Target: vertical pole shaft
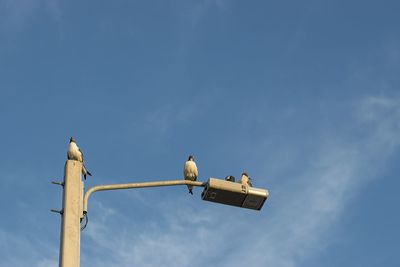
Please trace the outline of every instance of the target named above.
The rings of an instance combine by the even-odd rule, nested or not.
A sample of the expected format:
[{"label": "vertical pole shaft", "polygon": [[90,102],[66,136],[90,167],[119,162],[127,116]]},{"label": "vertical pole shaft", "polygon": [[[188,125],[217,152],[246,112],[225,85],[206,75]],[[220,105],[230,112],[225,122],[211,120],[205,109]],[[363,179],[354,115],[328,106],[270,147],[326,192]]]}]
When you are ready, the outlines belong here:
[{"label": "vertical pole shaft", "polygon": [[82,163],[78,161],[68,160],[65,165],[64,184],[63,207],[61,237],[59,265],[59,267],[80,267],[80,220],[81,216],[80,212],[82,209],[82,181],[81,179]]}]

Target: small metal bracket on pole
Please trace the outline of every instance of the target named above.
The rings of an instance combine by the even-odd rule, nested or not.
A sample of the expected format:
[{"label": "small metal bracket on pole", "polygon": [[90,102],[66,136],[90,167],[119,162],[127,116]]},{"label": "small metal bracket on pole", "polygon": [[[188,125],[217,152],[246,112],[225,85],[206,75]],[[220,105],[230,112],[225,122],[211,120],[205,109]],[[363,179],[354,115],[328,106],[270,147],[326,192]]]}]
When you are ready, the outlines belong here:
[{"label": "small metal bracket on pole", "polygon": [[55,185],[59,185],[64,187],[64,182],[60,182],[52,181],[51,183]]},{"label": "small metal bracket on pole", "polygon": [[51,209],[50,211],[56,213],[60,213],[58,214],[63,215],[63,210],[61,210]]}]

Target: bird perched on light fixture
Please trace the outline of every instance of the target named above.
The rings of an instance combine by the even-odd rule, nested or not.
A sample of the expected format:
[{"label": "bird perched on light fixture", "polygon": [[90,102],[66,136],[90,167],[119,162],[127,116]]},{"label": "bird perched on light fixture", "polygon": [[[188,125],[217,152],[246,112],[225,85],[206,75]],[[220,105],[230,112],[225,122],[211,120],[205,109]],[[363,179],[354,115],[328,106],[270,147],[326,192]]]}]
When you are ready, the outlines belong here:
[{"label": "bird perched on light fixture", "polygon": [[76,143],[74,137],[71,137],[70,140],[68,151],[67,155],[69,160],[75,160],[81,162],[82,162],[82,173],[84,177],[85,181],[87,176],[87,175],[92,176],[92,175],[86,168],[84,162],[84,157],[82,152]]},{"label": "bird perched on light fixture", "polygon": [[235,182],[235,177],[231,175],[227,176],[225,178],[226,181]]},{"label": "bird perched on light fixture", "polygon": [[[194,158],[191,154],[186,162],[185,162],[183,174],[184,174],[184,178],[185,180],[196,181],[198,177],[198,171],[195,161],[194,163]],[[188,187],[189,193],[193,195],[193,186],[191,185],[187,185]]]},{"label": "bird perched on light fixture", "polygon": [[241,177],[240,182],[241,184],[246,185],[252,187],[252,184],[251,179],[247,173],[245,172],[243,172]]}]

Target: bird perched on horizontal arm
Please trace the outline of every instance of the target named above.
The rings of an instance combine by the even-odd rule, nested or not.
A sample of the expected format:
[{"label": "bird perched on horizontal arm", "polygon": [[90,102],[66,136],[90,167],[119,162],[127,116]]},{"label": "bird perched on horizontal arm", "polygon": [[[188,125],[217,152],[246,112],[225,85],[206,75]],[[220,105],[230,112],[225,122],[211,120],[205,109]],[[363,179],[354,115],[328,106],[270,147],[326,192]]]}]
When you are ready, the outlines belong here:
[{"label": "bird perched on horizontal arm", "polygon": [[70,141],[67,155],[69,160],[75,160],[83,163],[82,166],[82,173],[84,177],[85,181],[87,176],[87,175],[92,176],[92,174],[87,170],[85,166],[83,153],[77,145],[73,136],[72,138],[71,136]]},{"label": "bird perched on horizontal arm", "polygon": [[240,184],[246,185],[252,187],[252,184],[251,179],[247,173],[245,172],[243,172],[241,178],[240,182],[242,183]]},{"label": "bird perched on horizontal arm", "polygon": [[[184,174],[184,178],[185,180],[196,181],[198,177],[198,170],[196,164],[192,155],[191,154],[186,162],[185,162],[183,174]],[[188,185],[189,193],[193,195],[193,187],[192,185]]]},{"label": "bird perched on horizontal arm", "polygon": [[225,178],[226,181],[235,182],[235,177],[231,175],[227,176]]}]

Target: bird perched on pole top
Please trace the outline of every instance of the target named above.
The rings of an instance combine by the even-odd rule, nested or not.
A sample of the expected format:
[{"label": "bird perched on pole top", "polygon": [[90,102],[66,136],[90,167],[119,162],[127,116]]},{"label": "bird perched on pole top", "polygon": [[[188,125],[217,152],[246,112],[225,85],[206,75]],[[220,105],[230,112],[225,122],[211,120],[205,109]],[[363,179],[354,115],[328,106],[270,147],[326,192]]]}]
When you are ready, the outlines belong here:
[{"label": "bird perched on pole top", "polygon": [[235,182],[235,177],[231,175],[227,176],[225,178],[226,181]]},{"label": "bird perched on pole top", "polygon": [[72,138],[71,136],[70,141],[67,155],[69,160],[75,160],[83,163],[82,166],[82,173],[84,177],[85,181],[87,176],[87,175],[92,176],[92,175],[86,168],[84,162],[84,158],[83,153],[77,145],[73,136]]},{"label": "bird perched on pole top", "polygon": [[[184,174],[184,178],[185,180],[196,181],[198,177],[198,171],[195,161],[194,163],[194,158],[191,154],[186,162],[185,162],[183,174]],[[189,193],[193,195],[193,187],[192,185],[188,185]]]},{"label": "bird perched on pole top", "polygon": [[252,184],[251,179],[247,173],[245,172],[243,172],[241,178],[240,183],[244,185],[246,185],[252,187]]}]

